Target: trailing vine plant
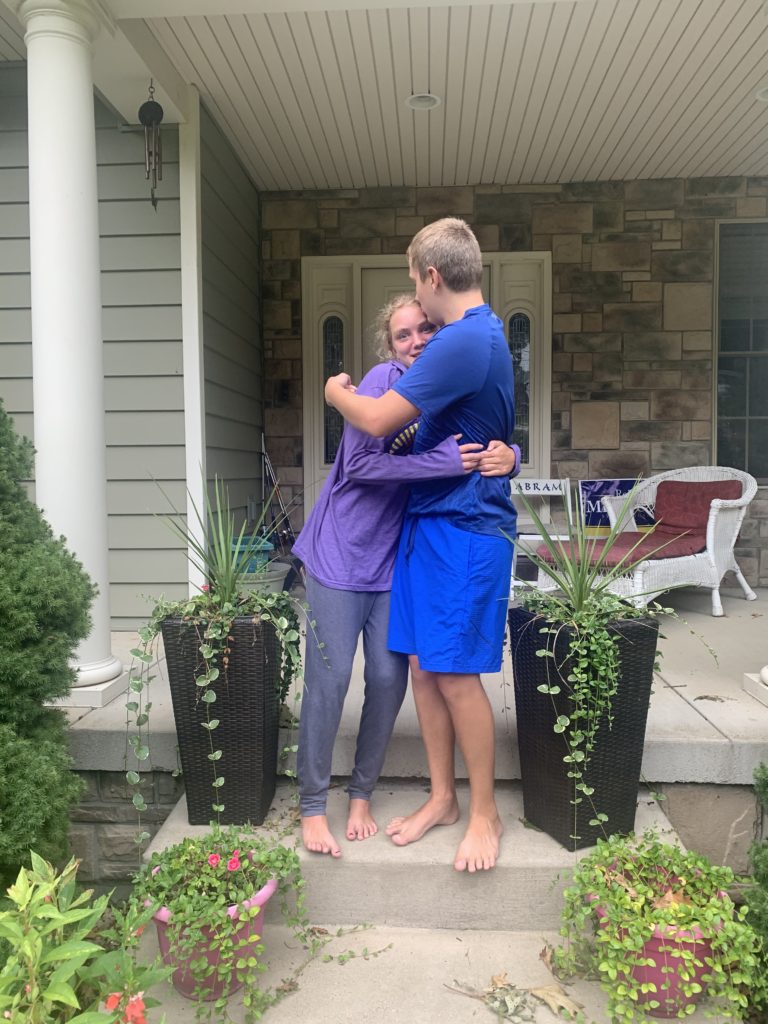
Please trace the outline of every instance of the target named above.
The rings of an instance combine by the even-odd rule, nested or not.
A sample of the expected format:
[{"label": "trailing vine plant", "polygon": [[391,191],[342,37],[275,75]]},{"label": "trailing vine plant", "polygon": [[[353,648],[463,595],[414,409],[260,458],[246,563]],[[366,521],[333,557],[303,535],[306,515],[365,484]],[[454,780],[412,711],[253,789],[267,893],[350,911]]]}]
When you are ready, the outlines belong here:
[{"label": "trailing vine plant", "polygon": [[146,624],[139,629],[139,645],[133,649],[126,706],[126,780],[134,789],[132,800],[139,817],[138,844],[149,840],[149,833],[141,828],[141,814],[147,810],[140,772],[129,765],[131,751],[138,764],[151,770],[150,730],[150,686],[155,677],[152,668],[158,661],[157,642],[164,620],[176,616],[194,629],[199,657],[199,669],[194,681],[201,726],[208,735],[207,759],[210,766],[212,795],[211,818],[219,824],[226,798],[226,765],[224,753],[215,740],[220,721],[216,716],[216,682],[227,677],[231,652],[231,630],[235,618],[251,618],[255,626],[266,625],[274,630],[281,655],[277,682],[279,703],[282,708],[294,681],[301,677],[301,620],[305,607],[289,593],[243,588],[243,579],[255,577],[247,571],[252,559],[261,562],[262,543],[267,535],[261,530],[263,516],[247,536],[245,522],[237,533],[223,482],[214,480],[214,499],[206,498],[206,517],[192,503],[204,541],[193,533],[178,512],[165,520],[175,534],[187,544],[190,560],[206,579],[199,593],[178,602],[159,597]]}]

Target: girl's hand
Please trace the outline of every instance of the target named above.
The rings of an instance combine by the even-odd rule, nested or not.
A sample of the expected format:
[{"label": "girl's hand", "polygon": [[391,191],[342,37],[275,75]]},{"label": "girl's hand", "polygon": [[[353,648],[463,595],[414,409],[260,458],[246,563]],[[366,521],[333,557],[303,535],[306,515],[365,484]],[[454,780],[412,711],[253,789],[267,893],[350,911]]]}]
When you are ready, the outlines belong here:
[{"label": "girl's hand", "polygon": [[515,467],[516,459],[514,449],[500,440],[491,440],[486,450],[481,453],[478,463],[479,472],[484,476],[509,476]]},{"label": "girl's hand", "polygon": [[357,389],[352,383],[351,378],[347,373],[341,373],[328,379],[325,386],[325,397],[327,404],[334,406],[333,395],[335,389],[339,387],[344,390],[355,393]]},{"label": "girl's hand", "polygon": [[[467,443],[458,446],[462,463],[462,467],[465,474],[476,471],[480,468],[480,459],[483,453],[483,449],[482,444],[476,443]],[[457,441],[461,435],[456,435]]]}]

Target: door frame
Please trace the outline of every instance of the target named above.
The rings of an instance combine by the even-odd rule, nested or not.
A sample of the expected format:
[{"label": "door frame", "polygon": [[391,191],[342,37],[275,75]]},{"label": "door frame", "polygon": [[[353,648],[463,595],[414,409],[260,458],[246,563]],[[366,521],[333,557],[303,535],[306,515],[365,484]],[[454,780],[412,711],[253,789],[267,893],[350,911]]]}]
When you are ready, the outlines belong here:
[{"label": "door frame", "polygon": [[[364,326],[362,322],[362,274],[365,269],[404,268],[404,255],[353,255],[303,257],[301,261],[304,508],[305,522],[316,500],[325,477],[321,472],[319,479],[310,479],[323,464],[323,390],[321,346],[317,344],[323,319],[329,315],[338,315],[345,326],[344,355],[345,368],[355,382],[361,376]],[[510,314],[519,310],[528,314],[532,325],[532,376],[538,383],[531,398],[531,461],[523,472],[523,476],[546,477],[550,476],[552,360],[552,254],[548,251],[483,253],[483,264],[490,267],[490,294],[487,298],[492,307],[505,322]],[[538,310],[529,302],[501,304],[504,263],[534,263],[541,266],[542,286]],[[334,281],[328,282],[323,271],[330,271]]]}]

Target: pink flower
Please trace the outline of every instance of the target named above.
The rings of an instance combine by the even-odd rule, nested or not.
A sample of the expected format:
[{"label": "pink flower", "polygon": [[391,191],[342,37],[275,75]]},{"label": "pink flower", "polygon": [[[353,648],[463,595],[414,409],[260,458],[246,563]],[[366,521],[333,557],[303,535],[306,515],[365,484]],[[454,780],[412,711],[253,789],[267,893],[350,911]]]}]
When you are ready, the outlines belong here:
[{"label": "pink flower", "polygon": [[209,592],[210,588],[209,584],[203,584],[200,589],[204,592]]},{"label": "pink flower", "polygon": [[144,1014],[145,1006],[143,999],[143,992],[141,992],[130,998],[124,1015],[122,1020],[131,1024],[146,1024],[146,1018]]},{"label": "pink flower", "polygon": [[232,858],[228,861],[227,865],[228,871],[234,871],[240,869],[239,850],[236,849],[233,853]]},{"label": "pink flower", "polygon": [[209,855],[208,860],[209,865],[213,868],[217,867],[221,859],[219,854],[214,853],[214,854]]},{"label": "pink flower", "polygon": [[122,993],[114,992],[108,995],[105,1001],[105,1008],[109,1011],[116,1009],[122,999]]}]

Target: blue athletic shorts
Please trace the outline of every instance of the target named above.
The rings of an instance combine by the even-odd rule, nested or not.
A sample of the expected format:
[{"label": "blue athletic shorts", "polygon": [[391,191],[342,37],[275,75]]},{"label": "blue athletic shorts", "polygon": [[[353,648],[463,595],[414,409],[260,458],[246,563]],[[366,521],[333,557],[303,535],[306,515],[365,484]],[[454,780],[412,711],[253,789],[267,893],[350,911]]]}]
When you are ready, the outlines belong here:
[{"label": "blue athletic shorts", "polygon": [[389,626],[388,645],[391,650],[418,656],[422,670],[443,673],[471,674],[500,671],[508,601],[513,545],[507,538],[477,534],[456,528],[440,517],[406,517],[400,539],[394,574]]}]

